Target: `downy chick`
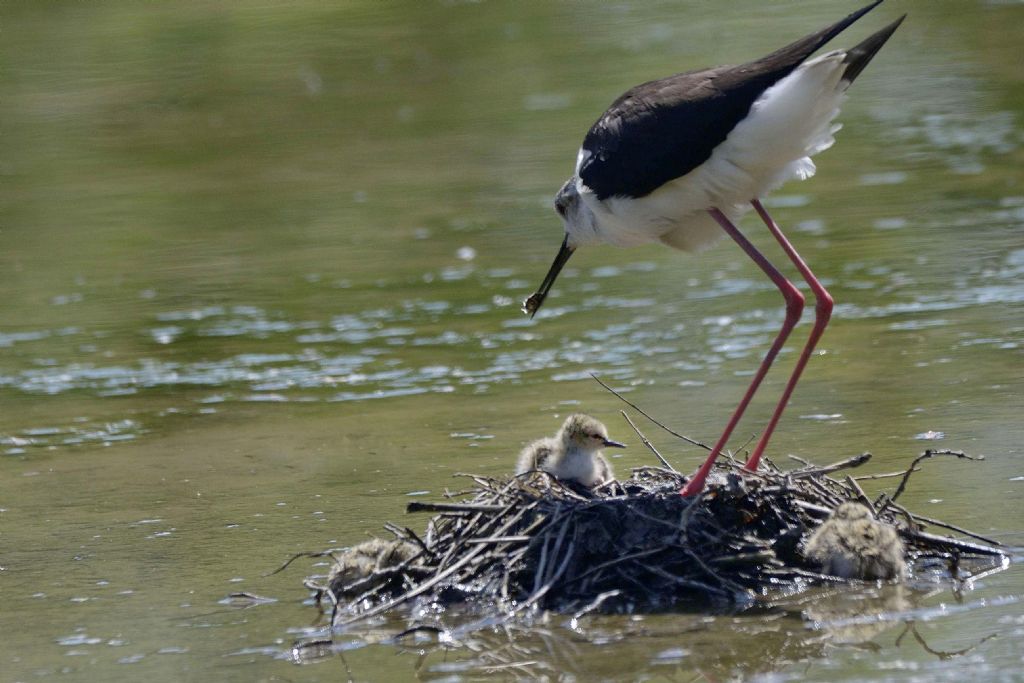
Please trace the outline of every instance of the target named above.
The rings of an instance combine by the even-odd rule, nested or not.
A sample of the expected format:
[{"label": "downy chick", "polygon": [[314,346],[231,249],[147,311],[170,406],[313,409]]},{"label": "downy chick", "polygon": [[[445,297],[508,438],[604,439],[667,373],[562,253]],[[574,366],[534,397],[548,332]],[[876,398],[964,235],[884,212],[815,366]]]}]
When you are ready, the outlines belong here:
[{"label": "downy chick", "polygon": [[860,503],[846,502],[837,507],[825,522],[816,529],[807,542],[804,554],[807,559],[818,564],[823,573],[844,578],[867,580],[903,579],[906,573],[905,548],[893,526],[876,521],[867,507]]},{"label": "downy chick", "polygon": [[349,598],[382,585],[389,580],[388,576],[379,573],[397,566],[413,558],[419,550],[417,546],[405,540],[387,540],[374,537],[345,550],[336,558],[328,579],[328,585],[336,596]]},{"label": "downy chick", "polygon": [[624,444],[609,439],[604,425],[594,418],[583,414],[573,414],[566,419],[559,431],[554,437],[546,437],[533,442],[522,450],[517,460],[516,474],[521,474],[534,470],[543,470],[562,480],[575,482],[587,487],[593,487],[615,479],[611,466],[600,451],[605,447],[625,448]]}]

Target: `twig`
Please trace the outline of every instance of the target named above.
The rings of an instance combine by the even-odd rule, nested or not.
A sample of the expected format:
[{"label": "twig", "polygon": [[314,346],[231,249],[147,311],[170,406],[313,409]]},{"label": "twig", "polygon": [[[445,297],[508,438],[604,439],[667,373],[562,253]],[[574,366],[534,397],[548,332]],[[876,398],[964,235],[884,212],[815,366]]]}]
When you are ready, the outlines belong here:
[{"label": "twig", "polygon": [[1004,558],[1004,561],[992,567],[987,568],[972,574],[973,573],[965,572],[964,582],[976,582],[977,580],[1002,571],[1006,568],[1006,561]]},{"label": "twig", "polygon": [[709,562],[720,566],[750,564],[759,564],[773,561],[777,561],[775,553],[770,550],[763,550],[761,551],[726,555],[710,558]]},{"label": "twig", "polygon": [[284,570],[293,563],[297,559],[306,557],[311,558],[324,557],[329,556],[333,559],[337,560],[334,549],[325,551],[314,552],[310,551],[297,553],[292,556],[279,567],[273,571],[267,574],[263,574],[264,577],[272,576]]},{"label": "twig", "polygon": [[575,549],[575,542],[570,540],[569,545],[562,562],[547,582],[537,591],[519,606],[516,610],[518,612],[528,608],[534,604],[544,596],[567,569],[570,560],[573,558]]},{"label": "twig", "polygon": [[707,445],[677,432],[651,416],[643,410],[617,392],[592,373],[590,373],[591,377],[607,390],[659,427],[670,434],[692,445],[697,446],[709,451],[712,449]]},{"label": "twig", "polygon": [[664,467],[673,472],[676,472],[675,468],[667,461],[647,438],[638,428],[627,414],[625,411],[619,411],[630,426],[640,438],[643,444],[654,454]]},{"label": "twig", "polygon": [[625,562],[659,553],[665,550],[666,546],[651,548],[614,558],[591,568],[567,582],[568,585],[579,582],[588,577],[598,573],[608,568]]},{"label": "twig", "polygon": [[431,551],[427,544],[413,531],[408,527],[403,527],[409,539],[410,537],[420,548],[423,552],[430,555],[434,555],[433,551]]},{"label": "twig", "polygon": [[941,651],[931,648],[918,631],[914,621],[908,622],[905,631],[896,639],[895,644],[898,647],[904,636],[909,631],[926,652],[935,656],[940,660],[946,660],[964,655],[972,651],[990,639],[996,637],[996,633],[989,634],[970,646],[957,651]]},{"label": "twig", "polygon": [[430,512],[450,512],[454,511],[477,512],[497,512],[502,510],[506,507],[502,505],[489,505],[469,503],[435,503],[427,502],[414,501],[407,503],[406,512],[411,513],[427,511]]},{"label": "twig", "polygon": [[971,531],[967,529],[939,520],[921,515],[916,513],[908,513],[916,521],[954,531],[984,542],[994,546],[1002,547],[1004,544],[996,540]]},{"label": "twig", "polygon": [[603,592],[597,595],[596,598],[574,614],[572,618],[572,622],[577,622],[584,616],[597,609],[607,600],[611,598],[616,597],[623,592],[617,589]]},{"label": "twig", "polygon": [[839,470],[859,467],[869,461],[872,457],[870,453],[866,452],[826,466],[789,472],[790,478],[797,479],[808,477],[813,477],[831,473]]},{"label": "twig", "polygon": [[533,541],[533,536],[523,535],[517,536],[509,536],[467,539],[467,543],[472,544],[523,543]]},{"label": "twig", "polygon": [[396,634],[392,637],[392,641],[398,641],[406,636],[421,632],[428,632],[436,634],[439,638],[448,634],[448,631],[444,628],[429,624],[419,624],[406,629]]},{"label": "twig", "polygon": [[917,530],[898,528],[900,535],[911,541],[922,542],[929,545],[943,547],[971,553],[996,557],[1005,557],[1005,553],[997,549],[949,537],[940,536]]},{"label": "twig", "polygon": [[916,521],[911,513],[903,506],[890,500],[888,494],[883,492],[879,496],[875,503],[875,509],[879,510],[877,518],[881,519],[881,515],[890,507],[895,509],[902,517],[906,524],[907,528],[921,530],[921,525]]},{"label": "twig", "polygon": [[877,517],[878,511],[875,510],[874,506],[863,490],[855,480],[850,476],[845,477],[845,482],[858,500],[871,510],[873,516]]},{"label": "twig", "polygon": [[808,511],[816,513],[823,517],[829,515],[833,508],[827,507],[799,499],[793,501],[796,506]]},{"label": "twig", "polygon": [[[735,453],[739,453],[745,451],[750,444],[757,438],[757,433],[752,433],[742,445],[737,449],[736,449]],[[727,452],[728,457],[731,459],[733,458],[733,452]]]},{"label": "twig", "polygon": [[537,566],[537,568],[534,573],[534,580],[533,593],[538,592],[542,583],[543,576],[546,570],[548,558],[548,553],[551,541],[551,536],[546,534]]},{"label": "twig", "polygon": [[647,565],[642,565],[647,571],[660,576],[674,583],[716,594],[724,598],[729,598],[728,594],[722,590],[706,583],[690,579],[685,579],[675,575],[659,567]]},{"label": "twig", "polygon": [[744,587],[731,580],[721,576],[707,564],[695,553],[687,547],[683,547],[682,550],[689,557],[708,575],[717,581],[720,585],[728,587],[739,594],[747,594],[748,592]]},{"label": "twig", "polygon": [[825,583],[839,583],[843,582],[843,578],[810,571],[794,567],[779,568],[781,569],[767,568],[762,571],[766,574],[780,577],[789,576],[794,576],[811,579]]},{"label": "twig", "polygon": [[923,460],[942,455],[947,455],[974,461],[983,460],[982,456],[976,457],[970,456],[961,451],[943,450],[931,450],[929,449],[914,459],[897,488],[896,492],[891,496],[891,500],[895,501],[904,491],[911,474],[915,471],[915,466]]},{"label": "twig", "polygon": [[899,477],[906,475],[906,471],[899,471],[897,472],[883,473],[879,474],[863,475],[853,477],[855,480],[860,481],[874,480]]},{"label": "twig", "polygon": [[652,472],[662,474],[670,475],[678,479],[684,478],[684,475],[675,470],[666,469],[662,467],[650,466],[638,466],[640,467],[631,468],[631,472],[633,473]]}]

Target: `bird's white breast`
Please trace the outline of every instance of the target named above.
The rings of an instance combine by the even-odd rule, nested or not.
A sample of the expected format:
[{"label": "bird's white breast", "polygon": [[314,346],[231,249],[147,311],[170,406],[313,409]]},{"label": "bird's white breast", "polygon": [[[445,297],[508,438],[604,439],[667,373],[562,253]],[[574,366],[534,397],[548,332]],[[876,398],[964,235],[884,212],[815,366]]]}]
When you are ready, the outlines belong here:
[{"label": "bird's white breast", "polygon": [[578,481],[585,486],[592,486],[599,482],[600,476],[595,458],[593,456],[593,452],[571,447],[566,450],[564,457],[558,463],[557,468],[551,472],[561,479]]}]

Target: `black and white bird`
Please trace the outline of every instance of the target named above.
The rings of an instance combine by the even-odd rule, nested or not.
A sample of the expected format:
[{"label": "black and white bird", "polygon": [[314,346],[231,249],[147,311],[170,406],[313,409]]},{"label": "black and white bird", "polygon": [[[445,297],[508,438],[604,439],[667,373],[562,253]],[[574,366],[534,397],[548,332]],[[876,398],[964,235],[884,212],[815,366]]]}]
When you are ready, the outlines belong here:
[{"label": "black and white bird", "polygon": [[791,178],[806,179],[816,172],[811,156],[830,147],[840,126],[834,122],[847,90],[904,19],[897,20],[850,49],[834,50],[811,59],[812,54],[883,1],[878,0],[841,20],[751,63],[686,72],[638,85],[620,96],[589,130],[578,153],[575,172],[556,194],[555,208],[564,221],[565,239],[538,291],[526,300],[523,311],[532,315],[539,309],[565,263],[578,247],[602,242],[626,247],[655,241],[686,252],[702,249],[727,233],[778,287],[786,301],[786,319],[748,389],[705,462],[680,493],[687,495],[699,494],[712,467],[772,363],[802,313],[804,297],[741,233],[733,222],[753,207],[804,279],[816,299],[814,326],[773,414],[745,467],[755,470],[806,363],[831,315],[832,299],[758,200]]}]

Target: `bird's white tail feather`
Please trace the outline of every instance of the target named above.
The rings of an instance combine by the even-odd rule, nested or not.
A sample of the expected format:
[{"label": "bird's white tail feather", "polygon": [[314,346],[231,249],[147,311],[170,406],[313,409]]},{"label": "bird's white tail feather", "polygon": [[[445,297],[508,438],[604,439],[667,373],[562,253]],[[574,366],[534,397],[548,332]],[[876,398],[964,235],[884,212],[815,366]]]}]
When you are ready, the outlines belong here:
[{"label": "bird's white tail feather", "polygon": [[[811,156],[830,147],[840,126],[834,123],[849,83],[842,81],[845,52],[835,51],[809,61],[767,90],[753,105],[747,117],[739,123],[709,160],[709,164],[717,165],[717,173],[709,173],[714,198],[726,204],[761,197],[791,178],[805,179],[813,176],[815,169]],[[731,172],[722,172],[721,168],[728,168]]]}]

